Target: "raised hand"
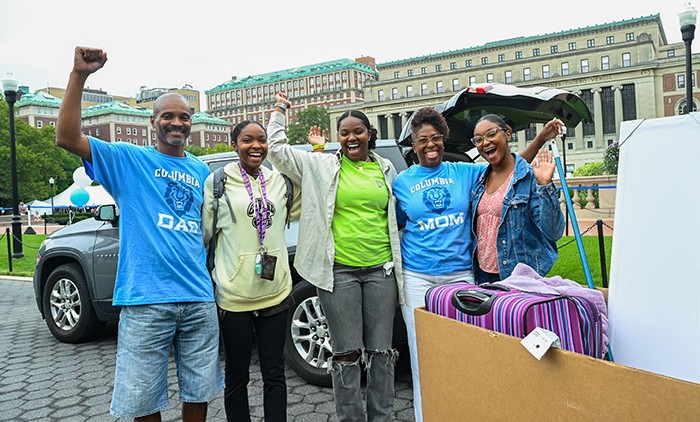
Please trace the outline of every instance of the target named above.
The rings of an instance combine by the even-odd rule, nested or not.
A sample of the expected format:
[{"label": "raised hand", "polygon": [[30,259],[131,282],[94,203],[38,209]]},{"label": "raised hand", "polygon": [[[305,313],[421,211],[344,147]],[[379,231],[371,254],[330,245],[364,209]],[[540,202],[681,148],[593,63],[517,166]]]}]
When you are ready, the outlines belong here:
[{"label": "raised hand", "polygon": [[107,53],[100,49],[85,47],[76,47],[75,49],[73,70],[78,73],[82,74],[86,76],[93,73],[102,68],[107,60]]},{"label": "raised hand", "polygon": [[544,149],[539,151],[536,162],[532,165],[534,175],[539,185],[543,186],[551,183],[555,167],[552,151],[548,149]]},{"label": "raised hand", "polygon": [[276,94],[275,99],[276,97],[276,102],[284,104],[290,109],[292,105],[288,98],[288,96],[283,92],[281,91]]},{"label": "raised hand", "polygon": [[564,123],[560,119],[554,118],[547,123],[540,132],[540,135],[546,140],[550,140],[563,133],[564,133]]},{"label": "raised hand", "polygon": [[312,126],[307,137],[308,142],[312,145],[322,145],[326,143],[326,131],[321,129],[319,126]]}]

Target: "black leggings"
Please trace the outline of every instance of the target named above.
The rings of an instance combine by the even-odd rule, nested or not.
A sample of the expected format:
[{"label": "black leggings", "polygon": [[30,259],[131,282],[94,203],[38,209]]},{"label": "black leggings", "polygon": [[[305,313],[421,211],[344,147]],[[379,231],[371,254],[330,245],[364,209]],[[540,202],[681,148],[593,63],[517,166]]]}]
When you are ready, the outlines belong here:
[{"label": "black leggings", "polygon": [[287,394],[283,353],[284,349],[287,318],[287,310],[268,317],[255,317],[253,312],[226,312],[221,324],[221,332],[223,337],[225,350],[225,409],[228,421],[251,421],[250,416],[247,386],[249,382],[249,372],[254,336],[256,340],[263,382],[264,400],[264,418],[266,422],[286,421]]}]

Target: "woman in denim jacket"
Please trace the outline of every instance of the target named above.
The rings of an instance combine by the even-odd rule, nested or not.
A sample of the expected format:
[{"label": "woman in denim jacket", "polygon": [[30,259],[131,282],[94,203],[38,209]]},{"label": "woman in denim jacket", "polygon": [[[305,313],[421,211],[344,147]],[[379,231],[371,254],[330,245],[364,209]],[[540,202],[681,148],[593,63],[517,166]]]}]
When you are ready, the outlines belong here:
[{"label": "woman in denim jacket", "polygon": [[490,163],[471,193],[472,231],[476,240],[473,255],[473,265],[475,280],[479,283],[504,279],[511,274],[517,263],[525,263],[543,276],[550,271],[558,255],[556,242],[562,235],[564,227],[564,217],[558,199],[557,189],[552,180],[554,165],[551,151],[546,150],[540,151],[537,162],[531,166],[520,156],[511,153],[508,144],[512,130],[499,115],[489,114],[484,116],[477,122],[472,140],[482,157]]}]

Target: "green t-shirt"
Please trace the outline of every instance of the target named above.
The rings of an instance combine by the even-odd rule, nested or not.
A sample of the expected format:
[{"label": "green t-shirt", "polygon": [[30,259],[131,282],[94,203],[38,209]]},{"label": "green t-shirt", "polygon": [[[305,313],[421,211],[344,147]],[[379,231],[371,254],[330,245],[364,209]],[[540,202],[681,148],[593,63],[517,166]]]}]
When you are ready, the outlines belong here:
[{"label": "green t-shirt", "polygon": [[380,165],[376,162],[353,162],[343,155],[341,165],[332,226],[335,243],[335,261],[348,266],[370,266],[391,261],[392,256],[388,226],[388,215],[387,208],[389,201],[389,194]]}]

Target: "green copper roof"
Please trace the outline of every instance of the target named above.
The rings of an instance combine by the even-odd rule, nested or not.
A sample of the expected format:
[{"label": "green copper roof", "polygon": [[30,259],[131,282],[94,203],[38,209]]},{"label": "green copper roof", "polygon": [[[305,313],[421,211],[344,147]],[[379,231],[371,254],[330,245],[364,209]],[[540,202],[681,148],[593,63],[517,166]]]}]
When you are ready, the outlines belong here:
[{"label": "green copper roof", "polygon": [[231,123],[223,119],[218,118],[211,115],[206,112],[199,112],[192,115],[192,124],[202,123],[206,124],[210,124],[226,126],[231,126]]},{"label": "green copper roof", "polygon": [[152,113],[151,109],[133,107],[122,102],[112,101],[113,102],[104,103],[88,107],[83,109],[82,116],[83,118],[111,114],[115,114],[128,115],[142,117],[150,117]]},{"label": "green copper roof", "polygon": [[646,16],[608,23],[600,24],[579,28],[533,36],[526,36],[491,42],[478,46],[427,55],[378,64],[377,67],[379,68],[403,64],[410,62],[429,59],[433,59],[448,55],[461,54],[470,53],[485,49],[501,47],[516,44],[535,41],[548,38],[599,30],[612,29],[616,27],[650,21],[658,21],[660,29],[660,34],[664,44],[667,43],[666,37],[661,24],[660,14]]},{"label": "green copper roof", "polygon": [[267,73],[249,76],[239,79],[233,79],[225,82],[217,86],[210,90],[205,91],[206,94],[214,93],[234,89],[280,81],[340,70],[355,69],[376,75],[378,73],[368,66],[349,59],[339,59],[331,61]]},{"label": "green copper roof", "polygon": [[20,100],[16,103],[15,107],[27,106],[32,105],[41,106],[56,107],[60,107],[62,100],[47,93],[38,91],[31,94],[23,94]]}]

